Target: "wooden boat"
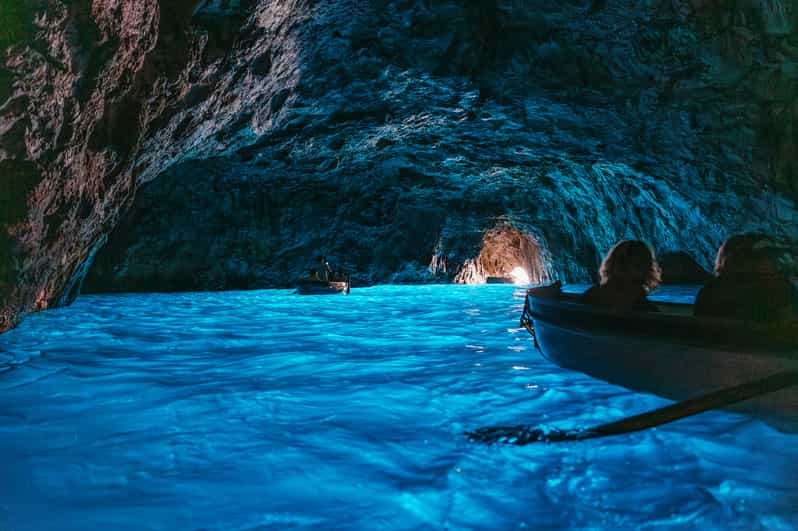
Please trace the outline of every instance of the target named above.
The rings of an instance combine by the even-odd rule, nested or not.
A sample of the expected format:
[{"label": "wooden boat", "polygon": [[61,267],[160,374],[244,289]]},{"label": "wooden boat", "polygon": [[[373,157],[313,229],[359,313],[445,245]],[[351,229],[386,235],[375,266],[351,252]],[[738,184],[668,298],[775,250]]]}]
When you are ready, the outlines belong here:
[{"label": "wooden boat", "polygon": [[486,284],[514,284],[514,279],[507,277],[498,277],[492,276],[486,278]]},{"label": "wooden boat", "polygon": [[[560,293],[559,288],[550,286],[528,290],[522,323],[535,336],[535,343],[546,358],[558,365],[637,391],[655,394],[673,400],[682,400],[765,377],[786,370],[798,370],[798,325],[796,321],[775,325],[723,319],[693,317],[690,304],[656,303],[661,312],[617,313],[576,302],[578,295]],[[798,385],[729,407],[733,411],[754,415],[783,431],[798,433]]]},{"label": "wooden boat", "polygon": [[340,281],[320,281],[307,279],[298,281],[296,287],[295,293],[302,295],[325,295],[338,294],[342,293],[347,294],[350,292],[350,280]]}]

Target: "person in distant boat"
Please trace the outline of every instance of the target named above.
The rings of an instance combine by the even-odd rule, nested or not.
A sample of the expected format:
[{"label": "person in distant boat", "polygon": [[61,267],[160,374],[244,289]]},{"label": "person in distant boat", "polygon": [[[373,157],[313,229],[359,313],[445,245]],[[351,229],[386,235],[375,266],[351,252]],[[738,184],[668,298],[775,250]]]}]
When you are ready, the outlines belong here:
[{"label": "person in distant boat", "polygon": [[618,311],[638,310],[643,311],[657,311],[657,307],[647,299],[647,294],[661,283],[661,271],[653,251],[646,243],[636,240],[625,240],[616,244],[606,255],[599,270],[599,284],[590,288],[580,297],[579,301],[585,303]]},{"label": "person in distant boat", "polygon": [[320,268],[320,272],[319,276],[322,281],[328,282],[333,280],[333,272],[331,267],[329,263],[323,255],[320,255],[318,258]]},{"label": "person in distant boat", "polygon": [[726,240],[717,253],[715,264],[715,278],[708,281],[698,294],[694,306],[694,314],[698,316],[710,316],[766,322],[779,321],[798,318],[798,291],[785,275],[778,271],[773,253],[774,242],[764,234],[754,233],[747,233],[733,236]]}]

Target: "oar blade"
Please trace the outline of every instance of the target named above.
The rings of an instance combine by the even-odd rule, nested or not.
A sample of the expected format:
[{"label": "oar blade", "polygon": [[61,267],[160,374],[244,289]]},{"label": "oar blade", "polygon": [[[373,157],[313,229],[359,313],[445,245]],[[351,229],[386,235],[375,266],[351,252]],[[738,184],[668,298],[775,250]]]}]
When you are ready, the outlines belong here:
[{"label": "oar blade", "polygon": [[594,438],[625,434],[659,426],[710,410],[724,407],[790,387],[798,385],[798,372],[790,370],[773,374],[767,377],[716,391],[613,422],[586,429],[573,430],[545,429],[522,425],[507,427],[489,427],[466,433],[470,440],[491,444],[496,443],[523,445],[535,442],[552,442],[577,441]]},{"label": "oar blade", "polygon": [[521,446],[537,442],[554,442],[574,440],[580,440],[588,436],[588,432],[582,431],[568,431],[556,429],[543,429],[525,425],[505,427],[490,427],[482,428],[466,434],[471,441],[489,444],[508,444]]}]

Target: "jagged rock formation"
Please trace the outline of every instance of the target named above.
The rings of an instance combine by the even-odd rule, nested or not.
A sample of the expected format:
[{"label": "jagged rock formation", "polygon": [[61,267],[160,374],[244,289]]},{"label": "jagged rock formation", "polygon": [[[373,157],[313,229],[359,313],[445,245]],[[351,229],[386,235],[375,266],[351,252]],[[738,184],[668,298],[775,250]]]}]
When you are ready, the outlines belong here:
[{"label": "jagged rock formation", "polygon": [[514,271],[518,268],[522,269],[527,277],[522,282],[539,284],[551,280],[552,274],[551,268],[552,260],[540,243],[537,237],[507,224],[503,224],[486,231],[481,242],[479,255],[473,259],[468,259],[459,269],[454,279],[457,283],[478,284],[485,283],[489,278],[523,280],[514,278]]},{"label": "jagged rock formation", "polygon": [[96,289],[220,288],[282,285],[302,272],[307,258],[318,248],[358,269],[363,282],[452,278],[467,260],[478,258],[485,231],[506,224],[534,238],[551,276],[586,280],[601,254],[619,237],[645,237],[662,250],[685,250],[707,267],[718,243],[730,231],[758,228],[793,238],[798,234],[796,124],[798,120],[798,7],[783,0],[749,0],[729,5],[708,0],[471,2],[466,0],[328,1],[29,0],[23,3],[36,16],[36,37],[6,50],[0,78],[0,178],[5,186],[0,251],[1,330],[14,324],[21,313],[68,302],[79,288],[96,252],[104,253],[90,284]]},{"label": "jagged rock formation", "polygon": [[661,279],[664,284],[683,284],[704,285],[713,275],[699,264],[687,253],[683,251],[676,251],[662,254],[658,258],[658,262],[660,266],[662,274]]}]

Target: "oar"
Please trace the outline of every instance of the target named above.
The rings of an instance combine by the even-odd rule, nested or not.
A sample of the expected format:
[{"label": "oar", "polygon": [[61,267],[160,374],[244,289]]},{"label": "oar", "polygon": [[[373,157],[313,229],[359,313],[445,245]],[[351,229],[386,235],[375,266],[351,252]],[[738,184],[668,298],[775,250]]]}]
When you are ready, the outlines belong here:
[{"label": "oar", "polygon": [[534,442],[547,442],[576,441],[634,432],[668,423],[713,409],[721,408],[756,397],[778,391],[798,384],[798,371],[783,371],[764,378],[717,391],[613,422],[586,429],[568,430],[553,429],[549,430],[522,425],[517,426],[481,428],[475,431],[466,433],[471,440],[490,444],[498,442],[519,445],[524,445]]}]

